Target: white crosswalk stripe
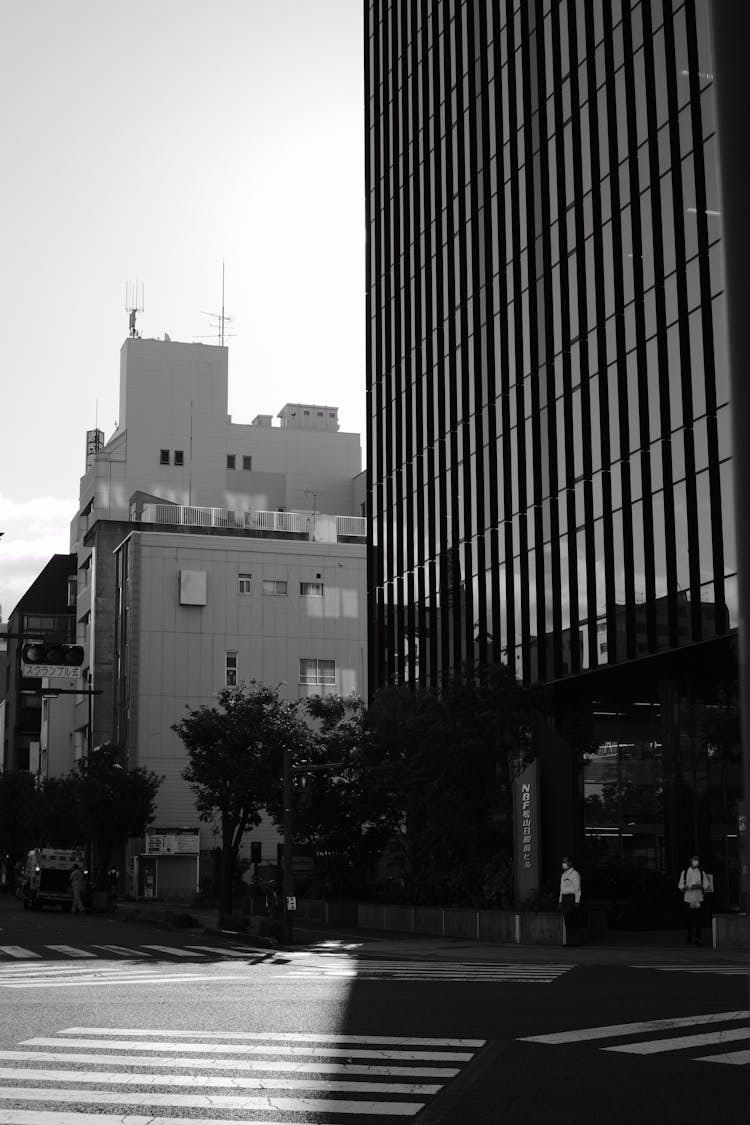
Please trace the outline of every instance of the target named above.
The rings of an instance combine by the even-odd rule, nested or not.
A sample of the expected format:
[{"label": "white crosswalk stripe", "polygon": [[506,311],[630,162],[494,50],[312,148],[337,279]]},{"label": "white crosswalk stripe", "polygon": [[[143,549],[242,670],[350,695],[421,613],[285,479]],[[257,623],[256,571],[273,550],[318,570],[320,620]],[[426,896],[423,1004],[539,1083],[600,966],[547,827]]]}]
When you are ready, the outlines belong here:
[{"label": "white crosswalk stripe", "polygon": [[60,953],[72,958],[84,959],[89,958],[94,958],[98,955],[92,952],[67,945],[53,945],[46,945],[47,949]]},{"label": "white crosswalk stripe", "polygon": [[188,957],[192,958],[205,956],[203,953],[199,953],[192,949],[190,950],[175,947],[150,944],[142,946],[145,950],[158,952],[177,957]]},{"label": "white crosswalk stripe", "polygon": [[344,978],[379,981],[388,980],[418,981],[501,982],[550,983],[573,968],[573,964],[519,963],[404,961],[367,960],[355,958],[337,959],[328,954],[312,962],[293,964],[281,971],[273,974],[276,980],[306,980]]},{"label": "white crosswalk stripe", "polygon": [[29,950],[18,946],[0,946],[0,953],[14,959],[27,959],[40,958],[41,954]]},{"label": "white crosswalk stripe", "polygon": [[[711,1013],[693,1016],[668,1018],[594,1027],[523,1037],[520,1041],[554,1046],[600,1042],[604,1040],[630,1040],[601,1046],[599,1049],[609,1052],[642,1055],[690,1051],[720,1046],[739,1041],[750,1042],[749,1011],[739,1011]],[[708,1061],[743,1065],[750,1061],[750,1050],[743,1050],[692,1056],[696,1061]],[[663,1035],[659,1033],[677,1031],[677,1035]]]},{"label": "white crosswalk stripe", "polygon": [[325,1033],[205,1033],[189,1031],[71,1027],[51,1036],[21,1041],[18,1050],[0,1051],[0,1125],[168,1125],[230,1125],[215,1113],[240,1114],[244,1125],[261,1125],[249,1114],[262,1114],[262,1125],[314,1119],[319,1125],[346,1124],[347,1117],[385,1122],[394,1117],[414,1117],[475,1057],[485,1040],[365,1036]]}]

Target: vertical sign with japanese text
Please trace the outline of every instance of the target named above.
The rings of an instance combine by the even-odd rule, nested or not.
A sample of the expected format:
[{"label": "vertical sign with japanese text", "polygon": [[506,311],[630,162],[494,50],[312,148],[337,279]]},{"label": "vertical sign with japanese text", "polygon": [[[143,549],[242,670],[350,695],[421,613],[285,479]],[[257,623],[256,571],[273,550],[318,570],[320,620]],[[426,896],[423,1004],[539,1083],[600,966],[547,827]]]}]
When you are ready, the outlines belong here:
[{"label": "vertical sign with japanese text", "polygon": [[539,813],[539,771],[537,759],[526,765],[513,783],[514,847],[515,903],[517,907],[522,905],[529,897],[538,893],[540,885],[540,836]]}]

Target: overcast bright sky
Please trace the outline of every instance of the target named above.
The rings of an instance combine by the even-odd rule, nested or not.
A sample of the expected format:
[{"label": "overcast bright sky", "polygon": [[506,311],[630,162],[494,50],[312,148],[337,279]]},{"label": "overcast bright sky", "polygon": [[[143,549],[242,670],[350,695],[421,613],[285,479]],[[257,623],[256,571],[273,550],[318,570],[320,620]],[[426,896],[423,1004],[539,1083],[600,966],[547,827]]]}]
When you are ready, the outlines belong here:
[{"label": "overcast bright sky", "polygon": [[125,283],[137,279],[144,283],[145,310],[138,319],[142,334],[188,341],[211,334],[210,320],[200,310],[218,311],[221,304],[221,261],[225,261],[229,343],[230,410],[236,422],[250,422],[257,413],[276,413],[289,400],[339,405],[341,429],[364,434],[364,242],[363,41],[361,0],[10,0],[3,4],[0,43],[0,135],[3,170],[0,212],[0,323],[3,343],[0,436],[0,604],[4,620],[53,552],[66,552],[85,459],[85,431],[98,424],[109,439],[117,421],[120,346],[127,334]]}]

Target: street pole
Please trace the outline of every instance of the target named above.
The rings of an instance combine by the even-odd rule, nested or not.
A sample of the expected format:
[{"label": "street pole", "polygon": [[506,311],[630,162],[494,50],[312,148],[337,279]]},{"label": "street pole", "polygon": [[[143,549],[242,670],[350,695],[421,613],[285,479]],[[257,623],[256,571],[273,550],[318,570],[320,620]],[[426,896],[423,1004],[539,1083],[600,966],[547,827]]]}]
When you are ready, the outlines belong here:
[{"label": "street pole", "polygon": [[290,908],[290,902],[294,895],[293,872],[293,800],[291,748],[285,744],[283,751],[283,833],[284,841],[283,864],[283,889],[282,938],[284,946],[291,944],[293,933],[293,912]]}]

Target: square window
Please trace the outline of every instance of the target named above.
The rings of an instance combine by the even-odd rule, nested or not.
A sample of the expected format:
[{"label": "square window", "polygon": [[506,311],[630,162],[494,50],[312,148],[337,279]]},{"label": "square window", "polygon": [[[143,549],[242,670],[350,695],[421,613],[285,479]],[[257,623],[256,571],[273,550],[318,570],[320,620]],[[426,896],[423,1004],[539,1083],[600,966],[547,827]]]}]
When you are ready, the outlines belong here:
[{"label": "square window", "polygon": [[237,686],[237,670],[238,654],[234,651],[227,651],[225,658],[225,686],[230,687]]},{"label": "square window", "polygon": [[169,449],[160,449],[160,465],[170,465],[170,453]]},{"label": "square window", "polygon": [[240,573],[238,576],[238,592],[241,594],[250,594],[252,591],[252,583],[251,574],[247,573]]},{"label": "square window", "polygon": [[242,467],[244,471],[252,471],[252,456],[243,455],[242,460]]},{"label": "square window", "polygon": [[175,466],[184,466],[184,450],[174,450],[174,462]]},{"label": "square window", "polygon": [[302,658],[300,662],[300,684],[327,686],[334,686],[336,681],[335,661],[318,659]]},{"label": "square window", "polygon": [[236,466],[236,459],[235,455],[231,454],[227,456],[227,470],[234,470]]},{"label": "square window", "polygon": [[300,596],[322,597],[324,592],[324,584],[321,582],[300,582]]},{"label": "square window", "polygon": [[275,596],[285,596],[287,593],[287,580],[263,579],[263,593]]}]

